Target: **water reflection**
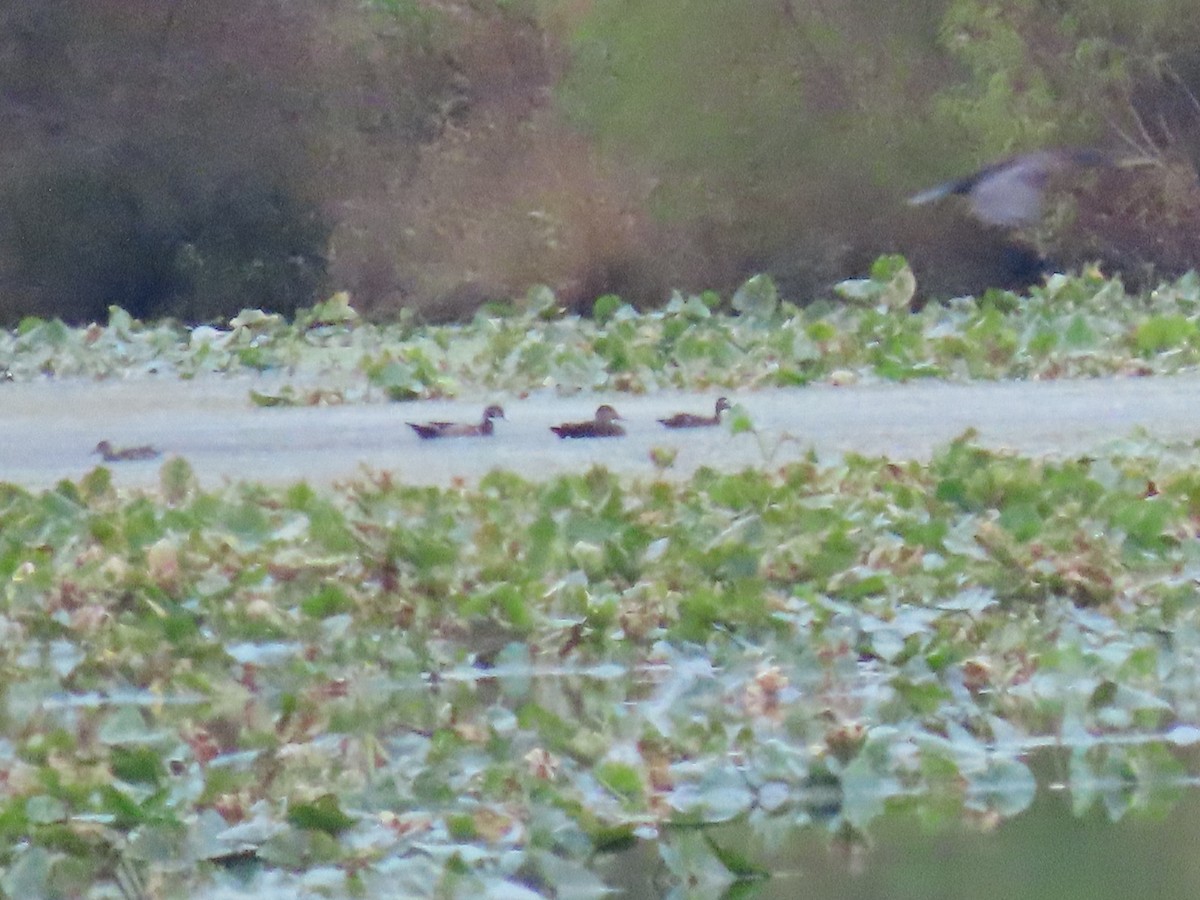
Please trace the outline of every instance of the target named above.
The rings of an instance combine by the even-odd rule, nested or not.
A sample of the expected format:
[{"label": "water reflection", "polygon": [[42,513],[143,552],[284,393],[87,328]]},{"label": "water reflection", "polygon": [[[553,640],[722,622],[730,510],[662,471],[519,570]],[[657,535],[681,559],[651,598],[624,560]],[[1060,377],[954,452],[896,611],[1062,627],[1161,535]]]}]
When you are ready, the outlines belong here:
[{"label": "water reflection", "polygon": [[[898,726],[865,728],[860,740],[880,745],[879,768],[814,756],[800,734],[805,723],[822,721],[821,710],[803,714],[822,684],[812,679],[788,699],[786,720],[748,715],[744,685],[755,681],[760,671],[734,660],[720,666],[705,657],[679,654],[666,663],[621,672],[620,667],[533,663],[522,648],[507,647],[485,669],[460,665],[439,675],[442,690],[471,690],[476,702],[538,709],[574,724],[577,738],[603,723],[609,741],[646,735],[650,728],[674,737],[698,721],[732,722],[756,736],[731,752],[675,762],[670,781],[656,788],[681,820],[730,822],[706,828],[660,827],[660,840],[637,840],[625,850],[593,858],[594,872],[620,896],[635,898],[715,897],[742,898],[958,898],[1010,900],[1200,896],[1200,863],[1195,862],[1191,838],[1200,826],[1196,728],[1182,723],[1160,730],[1099,734],[1080,728],[1057,734],[1025,733],[1012,728],[987,741],[949,721],[945,735]],[[915,758],[955,764],[894,772],[885,765],[903,758],[907,747]],[[851,682],[861,695],[878,686],[860,664]],[[737,880],[737,859],[766,877]],[[621,710],[620,726],[612,724],[613,709]]]},{"label": "water reflection", "polygon": [[1200,790],[1192,788],[1168,811],[1161,815],[1133,814],[1112,823],[1098,805],[1080,817],[1072,813],[1071,798],[1063,792],[1041,791],[1030,809],[987,832],[956,826],[931,827],[914,814],[888,814],[873,822],[867,842],[834,840],[822,827],[794,830],[776,849],[768,850],[741,825],[711,829],[707,835],[718,845],[749,854],[771,874],[760,882],[724,885],[722,893],[712,893],[704,883],[682,884],[668,871],[655,849],[647,844],[600,862],[603,877],[626,898],[719,896],[771,900],[802,897],[817,900],[1061,900],[1125,900],[1130,897],[1193,898],[1200,896],[1200,856],[1195,849],[1195,835],[1200,832]]}]

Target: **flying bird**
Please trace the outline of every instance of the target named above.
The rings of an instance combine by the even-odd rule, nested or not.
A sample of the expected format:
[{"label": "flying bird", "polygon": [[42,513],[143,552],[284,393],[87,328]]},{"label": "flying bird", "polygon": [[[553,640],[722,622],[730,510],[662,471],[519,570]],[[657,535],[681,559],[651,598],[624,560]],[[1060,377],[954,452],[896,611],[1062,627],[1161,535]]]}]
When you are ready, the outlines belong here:
[{"label": "flying bird", "polygon": [[1110,153],[1095,148],[1055,148],[1020,154],[989,165],[966,177],[946,182],[912,196],[908,201],[910,205],[922,205],[954,195],[965,196],[973,216],[987,224],[1008,227],[1019,227],[1037,222],[1041,215],[1044,193],[1053,176],[1085,168],[1140,164],[1143,160],[1131,160],[1118,163]]},{"label": "flying bird", "polygon": [[625,434],[625,429],[616,422],[622,418],[612,406],[606,404],[598,407],[593,420],[582,422],[572,422],[551,426],[551,430],[560,438],[618,437]]},{"label": "flying bird", "polygon": [[423,439],[431,439],[447,437],[490,436],[494,431],[493,418],[505,418],[504,410],[498,405],[490,405],[483,412],[481,421],[477,424],[469,423],[457,423],[438,421],[423,423],[406,423]]}]

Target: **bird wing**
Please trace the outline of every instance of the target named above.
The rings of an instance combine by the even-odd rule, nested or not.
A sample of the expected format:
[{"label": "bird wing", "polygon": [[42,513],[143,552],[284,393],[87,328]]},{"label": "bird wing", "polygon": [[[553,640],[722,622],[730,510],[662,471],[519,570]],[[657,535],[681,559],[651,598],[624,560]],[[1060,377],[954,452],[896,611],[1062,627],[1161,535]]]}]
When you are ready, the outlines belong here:
[{"label": "bird wing", "polygon": [[908,198],[908,205],[922,205],[937,201],[956,193],[961,193],[963,189],[963,181],[961,179],[943,183],[918,193]]},{"label": "bird wing", "polygon": [[1017,168],[996,173],[978,181],[969,193],[969,201],[973,214],[982,221],[993,225],[1011,227],[1027,225],[1040,219],[1045,178],[1032,177],[1030,172]]}]

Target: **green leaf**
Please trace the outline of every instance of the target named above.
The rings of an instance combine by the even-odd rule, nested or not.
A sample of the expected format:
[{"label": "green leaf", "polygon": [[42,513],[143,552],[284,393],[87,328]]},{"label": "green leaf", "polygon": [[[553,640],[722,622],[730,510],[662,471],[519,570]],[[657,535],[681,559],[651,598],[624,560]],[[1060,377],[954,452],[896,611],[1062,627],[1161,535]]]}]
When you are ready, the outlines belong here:
[{"label": "green leaf", "polygon": [[772,318],[778,310],[779,298],[777,289],[772,279],[766,275],[760,274],[751,277],[738,288],[731,299],[732,308],[745,316],[765,320]]},{"label": "green leaf", "polygon": [[287,407],[299,405],[301,401],[295,389],[290,386],[285,386],[277,392],[270,394],[250,389],[249,394],[250,400],[255,406],[268,408],[275,407]]},{"label": "green leaf", "polygon": [[148,747],[127,747],[117,746],[112,748],[110,762],[113,773],[116,777],[125,781],[157,785],[165,774],[161,751]]},{"label": "green leaf", "polygon": [[1138,324],[1134,332],[1134,345],[1138,352],[1145,355],[1171,349],[1193,341],[1197,334],[1197,325],[1188,317],[1177,315],[1153,315]]},{"label": "green leaf", "polygon": [[624,763],[606,762],[597,767],[596,774],[600,781],[610,790],[620,795],[627,800],[641,800],[644,790],[641,774],[637,769]]},{"label": "green leaf", "polygon": [[160,487],[168,504],[175,505],[181,504],[198,490],[198,482],[190,463],[181,457],[171,457],[162,464],[159,475],[160,479]]},{"label": "green leaf", "polygon": [[297,828],[318,831],[335,836],[347,830],[355,824],[355,820],[342,811],[334,794],[325,794],[310,803],[293,804],[288,807],[287,821]]},{"label": "green leaf", "polygon": [[770,870],[754,862],[747,856],[731,848],[723,846],[714,839],[711,834],[705,832],[704,836],[714,854],[728,870],[740,880],[763,880],[770,877]]},{"label": "green leaf", "polygon": [[597,298],[593,305],[593,319],[600,324],[604,324],[611,320],[614,314],[622,307],[623,303],[619,296],[612,294],[605,294]]},{"label": "green leaf", "polygon": [[321,586],[318,591],[301,602],[300,609],[306,615],[312,618],[326,618],[346,612],[353,608],[353,602],[341,588],[334,584],[326,584]]}]

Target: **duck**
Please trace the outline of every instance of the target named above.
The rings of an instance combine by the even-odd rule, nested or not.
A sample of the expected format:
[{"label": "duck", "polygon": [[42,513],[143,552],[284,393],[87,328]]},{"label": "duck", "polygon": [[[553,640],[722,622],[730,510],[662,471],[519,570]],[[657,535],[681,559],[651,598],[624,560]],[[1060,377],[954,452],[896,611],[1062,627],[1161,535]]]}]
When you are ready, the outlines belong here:
[{"label": "duck", "polygon": [[550,430],[560,438],[618,437],[625,434],[624,428],[615,423],[622,418],[612,406],[605,404],[598,407],[593,420],[582,422],[570,422],[552,426]]},{"label": "duck", "polygon": [[100,455],[105,463],[153,459],[160,456],[160,451],[149,445],[134,446],[122,448],[116,448],[109,440],[101,440],[91,452]]},{"label": "duck", "polygon": [[425,423],[406,422],[422,439],[431,439],[449,437],[474,437],[491,436],[494,431],[493,419],[506,417],[501,406],[492,404],[488,406],[483,412],[481,421],[477,424],[438,421]]},{"label": "duck", "polygon": [[688,413],[678,413],[666,418],[656,420],[667,428],[678,429],[716,426],[720,424],[722,412],[730,410],[732,406],[726,397],[721,397],[716,400],[714,415],[710,416]]},{"label": "duck", "polygon": [[1051,148],[1015,155],[991,164],[968,176],[945,182],[908,198],[909,205],[923,205],[956,195],[966,197],[972,215],[984,224],[1014,228],[1036,223],[1041,216],[1043,195],[1052,177],[1066,172],[1087,168],[1138,165],[1148,162],[1144,160],[1117,160],[1111,153],[1095,148]]}]

